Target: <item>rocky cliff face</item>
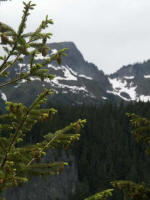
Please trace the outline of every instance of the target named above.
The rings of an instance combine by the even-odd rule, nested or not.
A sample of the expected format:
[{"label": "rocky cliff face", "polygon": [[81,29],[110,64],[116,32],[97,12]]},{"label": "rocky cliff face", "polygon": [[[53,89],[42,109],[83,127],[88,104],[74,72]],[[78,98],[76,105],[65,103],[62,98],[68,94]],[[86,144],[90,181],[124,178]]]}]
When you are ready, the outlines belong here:
[{"label": "rocky cliff face", "polygon": [[32,180],[22,186],[15,188],[10,189],[7,191],[5,193],[6,200],[69,200],[70,195],[75,193],[77,181],[78,181],[78,174],[75,160],[73,156],[69,155],[68,155],[64,152],[59,153],[53,152],[48,152],[46,157],[42,159],[47,162],[54,161],[64,161],[69,163],[69,166],[66,166],[62,173],[58,175],[49,176],[45,177],[45,179],[40,177],[36,177],[32,178]]},{"label": "rocky cliff face", "polygon": [[[59,50],[64,48],[68,48],[66,57],[63,57],[61,65],[58,65],[55,61],[45,67],[48,68],[50,73],[54,74],[57,77],[51,81],[47,80],[40,82],[37,78],[31,77],[32,82],[29,83],[24,80],[21,81],[18,85],[5,88],[0,91],[3,97],[6,95],[7,99],[11,101],[22,102],[29,106],[37,96],[42,92],[44,88],[54,88],[55,94],[50,98],[51,102],[58,104],[99,104],[105,102],[118,102],[122,100],[129,102],[130,101],[146,101],[150,100],[150,92],[149,88],[150,82],[150,61],[142,63],[138,63],[133,65],[124,66],[115,73],[109,76],[105,75],[103,71],[99,70],[94,64],[86,61],[81,53],[77,48],[75,44],[71,42],[63,42],[59,43],[53,43],[49,44],[51,50],[50,50],[49,54],[55,54]],[[11,69],[11,78],[17,73],[21,71],[29,71],[28,57],[25,57],[24,63],[18,63],[15,67]],[[42,62],[45,58],[40,55],[36,57],[36,62]]]},{"label": "rocky cliff face", "polygon": [[110,82],[112,85],[114,94],[119,96],[126,101],[145,101],[145,102],[150,100],[150,61],[146,61],[148,62],[140,63],[139,63],[132,65],[125,66],[120,69],[115,73],[108,77]]},{"label": "rocky cliff face", "polygon": [[[8,87],[3,89],[2,92],[6,94],[8,100],[12,101],[23,102],[27,105],[31,104],[31,103],[36,97],[38,95],[42,92],[44,88],[53,88],[55,92],[54,96],[49,99],[54,102],[60,104],[74,104],[91,103],[98,104],[107,100],[109,100],[110,96],[114,97],[114,95],[107,93],[107,90],[111,90],[112,88],[107,76],[93,64],[86,61],[85,60],[80,52],[77,48],[74,43],[70,42],[64,42],[60,43],[53,43],[49,44],[51,50],[48,54],[54,54],[59,50],[64,48],[68,48],[66,57],[63,57],[61,65],[59,65],[55,62],[53,62],[47,66],[50,73],[54,74],[56,77],[53,81],[46,80],[42,82],[37,79],[33,77],[31,78],[32,82],[29,83],[23,80],[17,85],[13,87]],[[18,63],[11,71],[11,75],[12,77],[17,73],[29,70],[28,57],[26,57],[24,63]],[[36,57],[36,62],[42,62],[45,58],[40,55]]]}]

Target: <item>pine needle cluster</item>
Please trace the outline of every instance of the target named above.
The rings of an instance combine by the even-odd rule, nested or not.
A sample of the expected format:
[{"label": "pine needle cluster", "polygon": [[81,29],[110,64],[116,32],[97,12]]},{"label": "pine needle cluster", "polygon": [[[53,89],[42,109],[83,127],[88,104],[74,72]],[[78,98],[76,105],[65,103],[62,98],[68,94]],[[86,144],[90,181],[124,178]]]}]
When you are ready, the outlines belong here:
[{"label": "pine needle cluster", "polygon": [[[27,107],[21,103],[7,102],[7,113],[0,115],[0,194],[8,188],[21,185],[29,180],[33,176],[38,176],[59,174],[67,164],[66,162],[44,163],[40,163],[41,157],[46,155],[47,150],[56,148],[56,147],[61,145],[66,150],[70,144],[79,139],[80,135],[79,133],[85,122],[86,121],[80,119],[76,122],[70,124],[66,127],[64,129],[58,130],[54,133],[49,133],[45,134],[43,141],[32,145],[21,145],[21,143],[24,139],[25,135],[30,133],[33,126],[38,122],[42,123],[47,120],[51,120],[52,116],[57,112],[54,108],[47,108],[43,109],[41,105],[46,103],[49,94],[50,96],[54,92],[45,88],[45,89],[35,100],[29,107]],[[0,22],[0,36],[1,42],[0,44],[5,52],[4,56],[0,56],[0,75],[1,79],[0,84],[0,88],[5,87],[11,84],[16,84],[21,80],[31,81],[31,77],[38,77],[42,82],[46,79],[52,80],[55,77],[44,68],[55,59],[60,65],[61,63],[62,56],[65,56],[65,48],[52,55],[49,54],[50,49],[47,44],[47,40],[50,39],[52,34],[45,31],[46,28],[53,23],[52,19],[48,19],[48,15],[41,23],[34,32],[25,33],[26,24],[30,11],[34,9],[35,5],[31,1],[27,3],[23,2],[24,6],[22,18],[17,31],[16,31],[11,27],[4,23]],[[29,59],[29,72],[21,72],[11,79],[10,68],[14,67],[17,61],[22,62],[27,55]],[[42,63],[36,62],[35,59],[40,53],[45,58]]]},{"label": "pine needle cluster", "polygon": [[[143,182],[141,183],[136,183],[130,180],[116,180],[112,182],[111,183],[111,184],[113,188],[106,190],[103,191],[95,194],[90,197],[89,197],[84,200],[104,200],[109,199],[109,197],[113,195],[113,191],[117,189],[118,190],[119,189],[122,193],[122,198],[125,200],[150,200],[150,187]],[[137,142],[139,143],[140,141],[145,147],[147,155],[148,154],[150,154],[150,120],[144,117],[142,117],[133,113],[126,113],[126,114],[130,119],[130,120],[132,127],[132,134],[136,141]]]},{"label": "pine needle cluster", "polygon": [[[6,102],[7,106],[6,105],[7,112],[0,115],[0,194],[1,194],[10,187],[15,187],[23,184],[32,178],[32,176],[40,176],[58,174],[61,172],[68,163],[61,161],[63,162],[46,163],[40,162],[41,158],[45,155],[49,149],[53,149],[59,146],[66,149],[74,142],[80,138],[80,130],[86,121],[80,119],[76,122],[70,124],[66,127],[53,133],[46,133],[43,139],[43,141],[32,145],[21,145],[26,134],[30,134],[33,126],[38,122],[43,123],[44,121],[51,120],[52,116],[58,111],[53,108],[42,108],[41,105],[46,103],[48,96],[53,94],[53,90],[49,90],[45,88],[45,89],[35,100],[29,107],[26,106],[21,103]],[[4,56],[0,56],[0,88],[6,87],[11,84],[16,84],[21,80],[32,81],[32,77],[40,78],[41,82],[47,79],[52,80],[54,77],[45,67],[50,63],[55,60],[61,65],[62,56],[65,56],[65,49],[60,50],[56,53],[52,55],[49,54],[50,49],[46,42],[51,38],[52,34],[44,30],[54,22],[46,16],[46,17],[37,28],[34,32],[25,33],[26,24],[30,11],[34,9],[35,5],[31,1],[27,3],[23,2],[24,6],[22,18],[17,31],[3,22],[0,22],[0,44],[5,52]],[[113,189],[105,190],[85,199],[86,200],[105,200],[111,196],[115,188],[119,188],[123,192],[124,200],[150,200],[150,188],[145,185],[144,183],[138,184],[131,181],[123,180],[111,182]],[[137,142],[143,142],[147,147],[146,152],[150,154],[150,139],[149,135],[150,125],[150,121],[137,115],[128,113],[127,115],[131,118],[131,122],[134,128],[133,135]],[[18,62],[23,62],[27,55],[29,59],[29,72],[21,72],[17,74],[12,78],[10,69]],[[40,54],[46,58],[41,62],[36,62],[35,59]],[[0,200],[4,199],[0,197]]]}]

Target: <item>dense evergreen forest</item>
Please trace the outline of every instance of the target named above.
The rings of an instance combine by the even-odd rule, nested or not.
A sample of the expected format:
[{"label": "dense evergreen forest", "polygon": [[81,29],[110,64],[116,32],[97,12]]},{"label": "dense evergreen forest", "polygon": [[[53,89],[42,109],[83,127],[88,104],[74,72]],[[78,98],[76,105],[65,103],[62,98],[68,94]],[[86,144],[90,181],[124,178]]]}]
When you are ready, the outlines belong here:
[{"label": "dense evergreen forest", "polygon": [[[77,120],[78,118],[87,119],[87,125],[82,129],[80,140],[72,148],[72,152],[76,158],[79,176],[79,182],[77,192],[75,196],[69,199],[82,199],[94,193],[111,187],[110,182],[116,180],[132,180],[138,183],[144,182],[150,186],[150,175],[149,171],[150,161],[150,157],[145,154],[145,149],[144,144],[140,144],[136,142],[131,133],[132,129],[129,118],[126,115],[127,112],[139,114],[139,115],[150,118],[150,102],[146,103],[139,102],[137,103],[125,105],[122,102],[119,106],[112,104],[105,104],[98,106],[90,106],[85,105],[79,106],[57,106],[58,112],[50,123],[37,124],[32,130],[32,134],[27,137],[25,142],[33,143],[41,140],[45,132],[52,132],[59,128],[63,127],[70,122]],[[115,192],[113,199],[121,200],[121,193]]]}]

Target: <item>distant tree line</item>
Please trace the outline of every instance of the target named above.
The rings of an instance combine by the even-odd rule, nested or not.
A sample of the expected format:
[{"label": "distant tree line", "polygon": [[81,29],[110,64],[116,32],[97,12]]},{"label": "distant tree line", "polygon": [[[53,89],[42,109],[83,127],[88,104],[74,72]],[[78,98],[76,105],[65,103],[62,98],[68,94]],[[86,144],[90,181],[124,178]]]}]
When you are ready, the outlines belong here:
[{"label": "distant tree line", "polygon": [[[146,103],[139,102],[134,104],[124,105],[122,102],[119,106],[112,104],[105,104],[98,106],[85,105],[79,106],[58,106],[58,113],[52,120],[50,123],[36,124],[32,131],[32,134],[27,135],[25,142],[30,143],[34,143],[41,140],[45,132],[54,132],[56,128],[63,128],[67,123],[83,117],[87,119],[87,124],[81,131],[81,138],[72,148],[72,153],[75,155],[78,168],[79,181],[77,188],[76,195],[69,198],[72,200],[76,199],[81,200],[99,191],[102,191],[111,187],[110,182],[117,180],[131,180],[137,183],[145,182],[146,184],[150,186],[150,172],[149,174],[150,158],[145,153],[145,145],[137,143],[131,133],[133,127],[125,113],[129,112],[138,114],[142,116],[150,118],[150,102]],[[115,189],[112,199],[115,200],[119,200],[123,199],[123,194]]]}]

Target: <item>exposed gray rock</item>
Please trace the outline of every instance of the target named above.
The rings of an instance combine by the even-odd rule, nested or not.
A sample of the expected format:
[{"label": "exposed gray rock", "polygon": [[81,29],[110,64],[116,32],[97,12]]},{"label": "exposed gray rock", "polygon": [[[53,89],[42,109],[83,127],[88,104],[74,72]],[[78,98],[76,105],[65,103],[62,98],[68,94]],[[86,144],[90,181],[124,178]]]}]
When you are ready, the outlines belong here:
[{"label": "exposed gray rock", "polygon": [[[87,62],[84,58],[81,53],[77,48],[75,44],[71,42],[63,42],[59,43],[53,43],[49,44],[50,50],[49,54],[56,52],[61,49],[67,48],[66,52],[67,56],[63,58],[60,66],[55,60],[51,64],[45,67],[49,69],[49,72],[55,75],[57,77],[52,81],[46,80],[42,82],[36,79],[32,78],[32,82],[28,82],[22,81],[17,85],[13,87],[11,86],[3,89],[3,91],[7,96],[9,101],[22,102],[27,105],[30,105],[37,96],[42,92],[44,88],[54,88],[55,94],[50,100],[51,102],[65,104],[78,104],[89,103],[98,104],[104,102],[103,95],[107,98],[110,94],[105,91],[112,89],[111,85],[107,77],[103,72],[104,71],[99,70],[97,66],[92,63]],[[16,73],[24,72],[29,70],[29,58],[25,57],[24,63],[17,63],[15,67],[10,69],[11,71],[11,78],[13,78]],[[42,62],[45,58],[40,55],[36,57],[36,62]]]},{"label": "exposed gray rock", "polygon": [[[7,87],[2,89],[2,92],[6,94],[8,101],[21,102],[29,106],[40,93],[46,88],[50,89],[53,88],[55,93],[52,97],[49,97],[50,102],[54,104],[63,104],[67,105],[74,104],[98,104],[108,102],[117,103],[123,100],[128,101],[137,101],[139,100],[146,101],[150,100],[150,92],[149,88],[150,82],[150,61],[142,63],[137,63],[132,65],[124,66],[115,73],[111,75],[105,75],[103,71],[99,69],[96,65],[85,60],[82,54],[73,42],[61,42],[59,43],[50,43],[49,45],[50,49],[49,54],[56,53],[59,49],[67,48],[66,52],[67,56],[63,57],[61,65],[60,65],[55,61],[45,67],[49,69],[49,72],[55,75],[57,79],[51,80],[53,81],[46,80],[42,82],[37,79],[33,76],[31,82],[20,82],[19,85]],[[25,57],[24,63],[17,63],[15,67],[10,69],[11,70],[10,77],[12,78],[18,73],[30,70],[29,69],[29,57]],[[36,62],[41,62],[46,58],[39,55],[36,58]]]},{"label": "exposed gray rock", "polygon": [[[70,155],[67,155],[64,151],[60,153],[62,154],[60,155],[56,154],[56,152],[48,152],[46,157],[43,158],[43,161],[53,161],[59,156],[56,161],[64,161],[69,163],[69,166],[66,166],[61,174],[52,176],[48,176],[44,179],[40,177],[36,177],[32,178],[32,180],[22,186],[15,188],[8,189],[5,193],[5,196],[6,200],[69,200],[69,198],[70,194],[74,194],[76,189],[76,185],[78,180],[78,176],[76,164],[74,157]],[[54,154],[55,154],[55,158],[54,159]]]}]

